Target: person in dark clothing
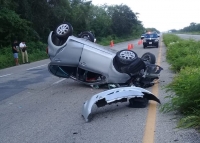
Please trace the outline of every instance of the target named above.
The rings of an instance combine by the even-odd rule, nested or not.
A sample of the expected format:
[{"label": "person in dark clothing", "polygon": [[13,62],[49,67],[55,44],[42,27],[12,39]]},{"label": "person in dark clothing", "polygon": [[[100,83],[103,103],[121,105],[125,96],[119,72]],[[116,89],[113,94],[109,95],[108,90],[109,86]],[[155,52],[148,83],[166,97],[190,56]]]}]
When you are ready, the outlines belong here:
[{"label": "person in dark clothing", "polygon": [[17,40],[16,39],[12,45],[12,50],[15,62],[16,67],[18,65],[19,65],[18,59],[19,45]]}]

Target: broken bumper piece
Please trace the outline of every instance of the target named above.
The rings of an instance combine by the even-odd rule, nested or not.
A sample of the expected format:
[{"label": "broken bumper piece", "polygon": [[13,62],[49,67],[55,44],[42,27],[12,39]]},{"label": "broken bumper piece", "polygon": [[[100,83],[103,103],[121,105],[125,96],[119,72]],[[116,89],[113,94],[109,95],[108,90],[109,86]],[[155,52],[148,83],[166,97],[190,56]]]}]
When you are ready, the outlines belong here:
[{"label": "broken bumper piece", "polygon": [[131,102],[132,99],[137,98],[143,98],[149,100],[153,100],[159,103],[160,103],[160,101],[157,97],[147,90],[139,87],[131,86],[133,87],[126,87],[116,88],[101,92],[101,93],[96,94],[89,99],[89,100],[85,102],[83,106],[82,115],[86,121],[87,122],[90,120],[91,116],[91,111],[94,104],[98,105],[96,106],[98,107],[102,107],[108,104],[110,104],[120,102],[125,102],[129,101],[130,103],[130,104],[135,102]]}]

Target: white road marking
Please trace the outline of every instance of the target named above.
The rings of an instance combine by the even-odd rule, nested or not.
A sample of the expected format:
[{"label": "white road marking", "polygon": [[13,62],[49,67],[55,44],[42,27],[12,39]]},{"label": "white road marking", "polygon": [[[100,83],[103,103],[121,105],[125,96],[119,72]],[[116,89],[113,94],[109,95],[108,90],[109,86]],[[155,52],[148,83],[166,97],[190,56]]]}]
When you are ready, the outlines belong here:
[{"label": "white road marking", "polygon": [[53,86],[55,84],[57,84],[67,79],[64,79],[66,78],[62,79],[54,83],[53,82]]},{"label": "white road marking", "polygon": [[5,77],[13,74],[7,74],[5,75],[0,76],[1,79],[1,77]]},{"label": "white road marking", "polygon": [[25,70],[29,70],[41,67],[48,65],[46,64],[38,66],[31,68]]}]

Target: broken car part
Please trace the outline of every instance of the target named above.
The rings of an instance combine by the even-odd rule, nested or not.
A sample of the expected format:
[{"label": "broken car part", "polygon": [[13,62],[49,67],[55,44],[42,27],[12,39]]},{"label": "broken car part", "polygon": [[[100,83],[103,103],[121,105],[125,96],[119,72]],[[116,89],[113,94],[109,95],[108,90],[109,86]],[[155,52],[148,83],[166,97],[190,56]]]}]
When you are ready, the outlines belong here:
[{"label": "broken car part", "polygon": [[142,99],[153,100],[159,103],[160,103],[160,100],[152,93],[145,89],[138,87],[133,86],[129,87],[124,87],[116,88],[101,92],[92,96],[89,100],[84,103],[83,107],[82,114],[86,121],[87,122],[90,120],[91,116],[91,111],[94,104],[96,104],[97,107],[102,107],[108,104],[110,104],[120,102],[125,102],[129,101],[131,107],[135,105],[131,105],[135,103],[133,99],[140,98]]}]

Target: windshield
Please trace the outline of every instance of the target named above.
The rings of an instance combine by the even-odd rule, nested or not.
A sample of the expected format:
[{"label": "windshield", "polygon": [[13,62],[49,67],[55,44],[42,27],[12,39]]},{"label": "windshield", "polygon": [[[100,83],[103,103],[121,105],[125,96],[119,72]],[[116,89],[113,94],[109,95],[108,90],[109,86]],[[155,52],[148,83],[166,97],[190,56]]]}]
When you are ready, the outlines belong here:
[{"label": "windshield", "polygon": [[146,33],[145,38],[157,38],[158,37],[157,34],[147,34]]}]

